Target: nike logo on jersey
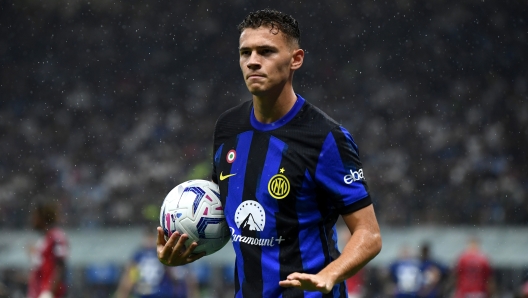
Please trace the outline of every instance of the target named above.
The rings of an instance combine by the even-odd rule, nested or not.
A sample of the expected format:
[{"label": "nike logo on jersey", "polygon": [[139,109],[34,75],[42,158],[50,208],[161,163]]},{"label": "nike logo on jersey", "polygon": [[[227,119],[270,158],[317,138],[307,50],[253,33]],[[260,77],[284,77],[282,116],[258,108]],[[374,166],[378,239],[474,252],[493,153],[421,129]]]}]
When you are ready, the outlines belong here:
[{"label": "nike logo on jersey", "polygon": [[220,175],[220,181],[222,181],[232,176],[236,175],[236,173],[234,174],[223,175],[223,172],[221,172]]}]

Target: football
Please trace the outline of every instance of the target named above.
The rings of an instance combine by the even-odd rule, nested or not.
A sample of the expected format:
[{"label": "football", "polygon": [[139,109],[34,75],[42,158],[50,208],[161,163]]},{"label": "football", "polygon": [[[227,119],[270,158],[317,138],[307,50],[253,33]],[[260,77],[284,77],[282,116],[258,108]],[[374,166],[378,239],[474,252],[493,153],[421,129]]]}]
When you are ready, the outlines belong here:
[{"label": "football", "polygon": [[185,242],[186,247],[196,241],[198,245],[192,253],[199,253],[204,252],[209,255],[224,247],[229,240],[230,235],[220,198],[218,185],[210,181],[197,179],[184,182],[173,188],[166,196],[161,207],[160,216],[160,224],[164,231],[166,240],[177,230],[180,234],[187,234],[190,238]]}]

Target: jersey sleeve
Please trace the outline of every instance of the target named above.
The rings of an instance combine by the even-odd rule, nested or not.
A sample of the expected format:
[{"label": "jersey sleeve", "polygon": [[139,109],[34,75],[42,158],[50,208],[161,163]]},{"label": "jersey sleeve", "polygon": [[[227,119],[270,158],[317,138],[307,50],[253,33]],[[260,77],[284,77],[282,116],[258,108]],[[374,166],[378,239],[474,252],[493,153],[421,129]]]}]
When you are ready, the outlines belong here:
[{"label": "jersey sleeve", "polygon": [[222,145],[214,152],[213,163],[213,167],[212,172],[211,179],[214,183],[218,184],[218,181],[217,170],[220,160],[220,156],[222,151],[223,145]]},{"label": "jersey sleeve", "polygon": [[336,126],[328,134],[322,146],[315,172],[315,180],[319,187],[322,188],[336,209],[342,214],[350,213],[366,207],[372,203],[369,193],[362,166],[359,156],[358,148],[349,132],[344,128],[340,126]]}]

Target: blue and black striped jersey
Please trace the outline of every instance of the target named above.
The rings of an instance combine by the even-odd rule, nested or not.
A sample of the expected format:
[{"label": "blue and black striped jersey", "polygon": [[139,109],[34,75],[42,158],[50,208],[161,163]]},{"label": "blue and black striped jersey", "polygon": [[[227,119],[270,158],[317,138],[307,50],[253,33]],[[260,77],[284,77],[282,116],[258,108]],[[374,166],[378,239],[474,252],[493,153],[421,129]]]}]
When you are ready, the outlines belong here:
[{"label": "blue and black striped jersey", "polygon": [[370,205],[371,201],[358,154],[358,149],[349,132],[324,113],[298,95],[295,105],[284,117],[271,124],[262,124],[255,119],[252,101],[245,102],[221,114],[216,124],[214,139],[214,159],[212,180],[219,185],[224,212],[231,232],[231,237],[236,255],[235,274],[235,297],[346,297],[345,283],[337,284],[331,293],[325,295],[317,292],[304,292],[298,289],[280,287],[278,282],[294,272],[316,273],[339,256],[335,224],[339,215],[350,213]]}]

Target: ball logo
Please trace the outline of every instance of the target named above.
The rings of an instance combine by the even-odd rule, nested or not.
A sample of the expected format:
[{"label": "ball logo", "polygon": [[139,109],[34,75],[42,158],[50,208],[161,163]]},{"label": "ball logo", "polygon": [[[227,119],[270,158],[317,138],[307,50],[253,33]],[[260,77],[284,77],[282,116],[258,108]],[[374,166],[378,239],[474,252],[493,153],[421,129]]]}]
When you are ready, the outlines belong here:
[{"label": "ball logo", "polygon": [[363,180],[364,180],[364,176],[362,168],[357,171],[354,171],[350,170],[350,174],[344,176],[344,181],[346,184],[350,184],[356,181]]},{"label": "ball logo", "polygon": [[282,199],[286,197],[289,193],[290,191],[290,185],[289,181],[285,175],[281,174],[276,174],[269,180],[268,187],[268,191],[273,198],[278,199]]}]

